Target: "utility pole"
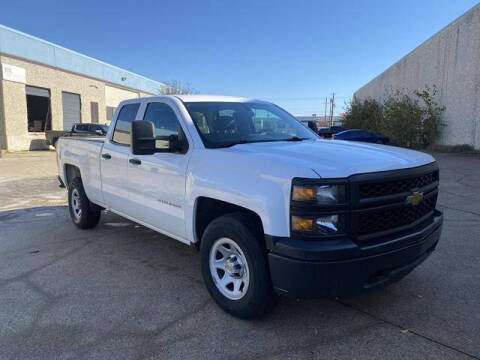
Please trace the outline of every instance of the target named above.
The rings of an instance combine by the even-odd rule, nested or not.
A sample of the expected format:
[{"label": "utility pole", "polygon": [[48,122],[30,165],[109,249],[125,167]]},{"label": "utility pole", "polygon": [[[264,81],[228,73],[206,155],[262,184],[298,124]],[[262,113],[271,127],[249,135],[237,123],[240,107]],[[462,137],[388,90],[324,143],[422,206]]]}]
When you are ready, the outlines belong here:
[{"label": "utility pole", "polygon": [[335,105],[335,92],[332,93],[332,94],[330,110],[330,126],[333,126],[333,117]]},{"label": "utility pole", "polygon": [[327,120],[327,96],[325,99],[324,117],[324,121],[326,124]]}]

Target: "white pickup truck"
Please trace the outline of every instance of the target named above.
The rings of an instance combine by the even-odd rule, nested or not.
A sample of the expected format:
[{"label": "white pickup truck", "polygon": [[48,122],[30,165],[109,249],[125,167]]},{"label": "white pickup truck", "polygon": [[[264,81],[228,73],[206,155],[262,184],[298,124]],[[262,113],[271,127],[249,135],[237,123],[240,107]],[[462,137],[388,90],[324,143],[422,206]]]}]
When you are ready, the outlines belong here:
[{"label": "white pickup truck", "polygon": [[322,139],[292,116],[272,103],[248,99],[217,96],[183,95],[135,99],[121,102],[105,138],[60,138],[57,149],[59,177],[68,189],[69,208],[73,222],[82,229],[93,228],[98,224],[102,210],[108,210],[199,249],[201,260],[201,270],[207,289],[220,307],[234,316],[253,319],[272,307],[277,293],[300,297],[317,296],[344,296],[387,285],[402,278],[433,252],[441,235],[442,215],[436,208],[439,176],[437,163],[429,154],[381,145]]}]

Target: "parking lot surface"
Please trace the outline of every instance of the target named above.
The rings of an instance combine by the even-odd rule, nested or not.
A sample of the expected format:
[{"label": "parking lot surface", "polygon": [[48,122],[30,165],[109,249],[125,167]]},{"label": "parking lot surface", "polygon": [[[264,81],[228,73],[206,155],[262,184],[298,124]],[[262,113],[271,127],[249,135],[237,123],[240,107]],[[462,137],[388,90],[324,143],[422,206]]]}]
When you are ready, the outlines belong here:
[{"label": "parking lot surface", "polygon": [[273,312],[258,321],[241,321],[221,311],[211,299],[203,285],[198,256],[194,249],[112,214],[104,215],[99,226],[92,230],[79,230],[71,222],[66,205],[66,191],[58,187],[54,151],[4,154],[0,161],[0,359],[247,359],[471,359],[480,357],[480,159],[477,155],[435,154],[440,163],[441,179],[439,206],[445,216],[443,233],[438,248],[429,259],[400,282],[384,289],[348,299],[314,299],[302,300],[282,298]]}]

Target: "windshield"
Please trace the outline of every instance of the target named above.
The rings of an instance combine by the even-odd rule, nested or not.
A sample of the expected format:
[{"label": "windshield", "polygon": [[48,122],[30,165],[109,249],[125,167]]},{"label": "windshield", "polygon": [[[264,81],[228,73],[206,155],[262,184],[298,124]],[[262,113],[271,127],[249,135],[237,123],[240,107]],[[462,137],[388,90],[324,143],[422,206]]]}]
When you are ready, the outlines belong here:
[{"label": "windshield", "polygon": [[216,102],[186,102],[185,105],[204,143],[205,147],[210,148],[226,147],[244,143],[274,141],[296,141],[309,140],[318,138],[313,132],[295,118],[275,105],[262,103]]}]

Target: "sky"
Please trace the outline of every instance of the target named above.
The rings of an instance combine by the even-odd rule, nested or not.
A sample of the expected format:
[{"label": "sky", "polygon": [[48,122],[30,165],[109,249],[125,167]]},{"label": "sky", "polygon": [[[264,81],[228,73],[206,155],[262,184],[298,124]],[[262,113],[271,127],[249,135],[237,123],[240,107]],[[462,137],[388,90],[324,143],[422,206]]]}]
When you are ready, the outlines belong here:
[{"label": "sky", "polygon": [[199,93],[239,96],[268,100],[276,103],[295,115],[323,114],[325,98],[335,92],[336,103],[335,114],[340,113],[355,91],[400,59],[430,37],[478,3],[472,0],[346,0],[288,1],[278,0],[204,1],[200,0],[152,1],[85,0],[79,1],[1,1],[0,23],[10,27],[159,81],[177,81],[194,89]]}]

